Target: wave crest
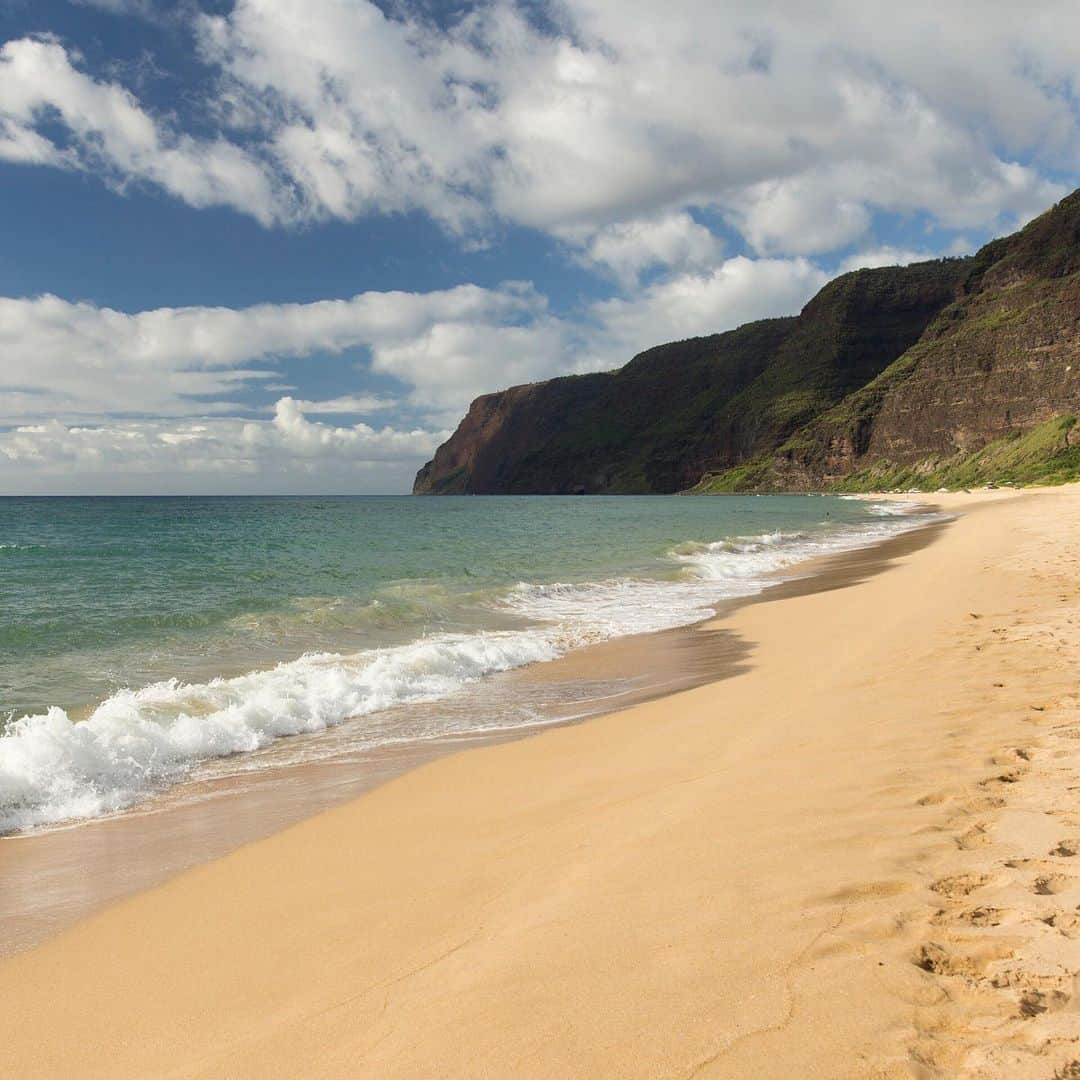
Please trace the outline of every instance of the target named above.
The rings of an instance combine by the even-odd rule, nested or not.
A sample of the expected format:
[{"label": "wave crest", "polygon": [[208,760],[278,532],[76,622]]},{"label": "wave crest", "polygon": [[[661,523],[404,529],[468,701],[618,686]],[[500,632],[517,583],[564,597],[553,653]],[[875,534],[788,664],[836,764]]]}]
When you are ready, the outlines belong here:
[{"label": "wave crest", "polygon": [[112,813],[132,805],[147,793],[179,780],[199,761],[262,749],[280,737],[321,731],[350,717],[365,715],[394,705],[446,696],[476,678],[533,662],[554,659],[561,651],[550,635],[527,632],[493,632],[425,639],[409,645],[346,656],[328,653],[307,655],[265,671],[199,684],[184,684],[171,679],[136,690],[121,690],[99,705],[86,720],[75,722],[60,707],[13,721],[0,738],[0,833]]}]

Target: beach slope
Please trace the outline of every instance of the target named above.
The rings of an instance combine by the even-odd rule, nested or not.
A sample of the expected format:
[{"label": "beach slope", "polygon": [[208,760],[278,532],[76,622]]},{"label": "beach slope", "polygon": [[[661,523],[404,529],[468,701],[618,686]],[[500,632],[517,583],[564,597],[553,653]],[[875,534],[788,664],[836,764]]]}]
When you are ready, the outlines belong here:
[{"label": "beach slope", "polygon": [[1080,696],[1080,489],[942,497],[961,514],[934,542],[857,585],[747,605],[714,628],[745,649],[736,674],[716,683],[574,726],[441,759],[347,804],[122,903],[0,966],[0,1074],[23,1077],[690,1076],[747,1077],[1036,1076],[1080,1074],[1080,916]]}]

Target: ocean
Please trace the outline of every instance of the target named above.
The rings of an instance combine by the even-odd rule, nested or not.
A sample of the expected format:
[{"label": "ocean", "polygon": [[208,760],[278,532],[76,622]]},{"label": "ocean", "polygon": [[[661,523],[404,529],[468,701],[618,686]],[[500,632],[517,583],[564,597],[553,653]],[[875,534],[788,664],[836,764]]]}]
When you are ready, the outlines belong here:
[{"label": "ocean", "polygon": [[724,600],[753,595],[816,556],[866,545],[924,522],[910,505],[820,496],[725,497],[492,497],[0,498],[0,833],[12,833],[111,815],[139,806],[190,780],[319,759],[320,755],[529,728],[589,711],[583,698],[612,692],[608,684],[558,691],[540,684],[530,693],[475,693],[496,673],[550,661],[588,644],[702,621]]}]

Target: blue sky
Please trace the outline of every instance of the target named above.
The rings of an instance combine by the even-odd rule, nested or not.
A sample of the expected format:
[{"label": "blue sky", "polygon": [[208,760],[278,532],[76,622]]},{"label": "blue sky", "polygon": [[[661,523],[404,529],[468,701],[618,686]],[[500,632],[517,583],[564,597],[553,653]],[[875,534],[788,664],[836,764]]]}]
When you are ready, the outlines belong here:
[{"label": "blue sky", "polygon": [[1077,185],[1079,35],[1061,32],[1076,20],[1069,4],[983,4],[730,3],[628,0],[455,4],[353,0],[83,0],[79,3],[8,0],[0,11],[0,493],[401,491],[478,393],[555,374],[616,367],[647,346],[796,310],[833,274],[854,267],[966,252],[1027,220]]}]

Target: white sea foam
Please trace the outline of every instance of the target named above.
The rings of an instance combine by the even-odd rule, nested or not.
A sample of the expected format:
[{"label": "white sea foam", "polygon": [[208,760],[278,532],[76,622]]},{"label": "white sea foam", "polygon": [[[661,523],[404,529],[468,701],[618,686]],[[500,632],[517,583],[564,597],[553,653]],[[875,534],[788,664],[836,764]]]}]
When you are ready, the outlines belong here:
[{"label": "white sea foam", "polygon": [[634,634],[654,632],[700,621],[709,617],[718,598],[717,590],[686,582],[622,578],[595,582],[539,584],[520,583],[500,604],[508,610],[526,618],[562,627],[562,640],[574,645]]},{"label": "white sea foam", "polygon": [[582,637],[597,639],[656,631],[694,623],[710,617],[719,601],[752,595],[788,576],[811,559],[862,547],[927,523],[928,516],[911,514],[916,504],[907,503],[903,515],[887,513],[880,523],[836,527],[815,532],[775,532],[710,542],[685,541],[667,554],[682,573],[673,580],[622,578],[596,582],[541,584],[520,583],[503,602],[507,608],[530,619],[571,627]]},{"label": "white sea foam", "polygon": [[925,507],[923,503],[913,500],[884,500],[868,504],[867,509],[871,514],[884,517],[893,517],[909,515]]},{"label": "white sea foam", "polygon": [[130,806],[141,797],[183,777],[199,760],[258,750],[279,737],[323,730],[349,717],[365,715],[396,704],[438,698],[481,676],[533,662],[554,659],[560,651],[551,634],[523,631],[435,637],[408,645],[352,655],[314,654],[243,676],[191,685],[172,680],[112,695],[84,721],[74,722],[60,707],[14,721],[0,739],[0,832],[107,814]]},{"label": "white sea foam", "polygon": [[[918,504],[875,503],[867,506],[868,511],[884,520],[860,525],[845,525],[814,532],[779,532],[726,540],[703,545],[696,551],[676,551],[675,555],[702,577],[719,581],[753,579],[780,574],[796,565],[818,557],[863,547],[927,523],[929,516],[912,514]],[[904,510],[890,509],[903,504]]]},{"label": "white sea foam", "polygon": [[[623,578],[581,583],[519,584],[497,603],[503,620],[508,613],[531,624],[521,629],[432,636],[404,645],[344,655],[332,653],[309,654],[267,670],[196,684],[167,681],[113,694],[79,723],[58,707],[13,721],[0,738],[0,833],[115,813],[187,776],[200,762],[261,749],[281,737],[314,732],[400,704],[445,698],[473,680],[526,664],[551,660],[587,642],[687,625],[709,617],[720,600],[755,594],[809,558],[862,546],[921,524],[927,517],[910,515],[912,504],[880,503],[880,522],[805,532],[774,533],[679,545],[669,553],[669,579]],[[372,720],[372,743],[393,739]],[[492,725],[492,717],[476,717],[475,730]]]}]

